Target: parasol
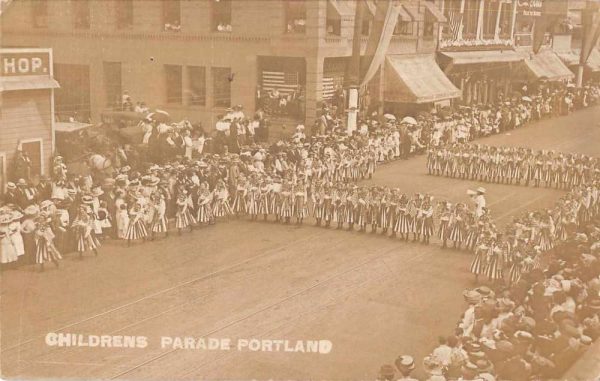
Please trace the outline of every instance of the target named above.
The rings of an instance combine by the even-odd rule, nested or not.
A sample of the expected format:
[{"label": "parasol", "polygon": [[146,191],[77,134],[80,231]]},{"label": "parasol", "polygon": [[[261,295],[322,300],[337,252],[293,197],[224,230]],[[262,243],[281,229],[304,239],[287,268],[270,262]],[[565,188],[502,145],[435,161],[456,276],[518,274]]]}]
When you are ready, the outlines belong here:
[{"label": "parasol", "polygon": [[171,119],[169,113],[163,110],[157,109],[147,115],[146,117],[152,120],[159,122],[169,122]]},{"label": "parasol", "polygon": [[411,125],[417,125],[417,121],[412,117],[408,116],[402,119],[401,123]]}]

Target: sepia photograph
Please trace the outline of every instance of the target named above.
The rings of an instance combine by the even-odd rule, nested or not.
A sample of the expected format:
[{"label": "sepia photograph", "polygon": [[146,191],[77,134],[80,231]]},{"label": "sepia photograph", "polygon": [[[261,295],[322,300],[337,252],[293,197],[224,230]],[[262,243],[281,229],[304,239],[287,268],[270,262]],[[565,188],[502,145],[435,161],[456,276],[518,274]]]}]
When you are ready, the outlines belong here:
[{"label": "sepia photograph", "polygon": [[599,381],[600,373],[600,0],[0,0],[0,380],[258,381]]}]

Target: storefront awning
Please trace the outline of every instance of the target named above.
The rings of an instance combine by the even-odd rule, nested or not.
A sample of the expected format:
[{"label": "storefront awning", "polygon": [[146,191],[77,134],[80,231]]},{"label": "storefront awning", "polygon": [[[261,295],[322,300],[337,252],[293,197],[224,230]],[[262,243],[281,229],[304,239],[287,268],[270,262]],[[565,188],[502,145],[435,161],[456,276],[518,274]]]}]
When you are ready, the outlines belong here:
[{"label": "storefront awning", "polygon": [[330,19],[338,20],[342,18],[350,17],[354,16],[354,10],[347,5],[343,2],[338,0],[328,0],[327,9],[327,18]]},{"label": "storefront awning", "polygon": [[384,99],[389,102],[412,103],[427,103],[461,96],[461,91],[453,85],[451,81],[444,74],[435,61],[432,55],[420,55],[414,56],[410,55],[406,56],[402,55],[389,55],[386,57],[385,72],[385,80]]},{"label": "storefront awning", "polygon": [[600,51],[597,50],[599,49],[593,48],[590,54],[586,63],[586,68],[593,72],[599,72],[600,70]]},{"label": "storefront awning", "polygon": [[73,132],[81,130],[93,126],[92,124],[77,122],[55,122],[54,128],[55,127],[55,132]]},{"label": "storefront awning", "polygon": [[524,53],[524,64],[528,71],[535,79],[546,78],[547,80],[554,81],[569,79],[574,77],[573,73],[560,59],[553,51],[549,50],[539,52],[538,54],[531,54],[527,52]]},{"label": "storefront awning", "polygon": [[570,66],[577,65],[579,62],[579,55],[572,51],[564,51],[562,52],[555,52],[563,62],[565,65]]},{"label": "storefront awning", "polygon": [[450,52],[442,52],[443,55],[451,59],[453,65],[474,64],[497,63],[503,63],[518,62],[523,60],[523,57],[513,50],[492,50],[488,51],[472,51]]},{"label": "storefront awning", "polygon": [[436,7],[434,3],[427,1],[423,3],[427,12],[429,12],[434,19],[438,22],[442,23],[447,22],[447,19],[443,13]]},{"label": "storefront awning", "polygon": [[57,81],[53,79],[48,76],[29,76],[27,77],[0,77],[0,92],[8,91],[25,90],[50,89],[59,88],[60,86]]}]

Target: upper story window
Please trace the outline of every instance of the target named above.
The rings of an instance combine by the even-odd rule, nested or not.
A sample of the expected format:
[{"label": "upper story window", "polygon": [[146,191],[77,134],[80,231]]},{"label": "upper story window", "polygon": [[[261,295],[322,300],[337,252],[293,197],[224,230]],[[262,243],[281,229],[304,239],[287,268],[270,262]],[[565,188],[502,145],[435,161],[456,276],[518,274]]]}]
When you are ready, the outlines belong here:
[{"label": "upper story window", "polygon": [[230,68],[220,67],[212,67],[211,72],[213,79],[213,106],[223,108],[231,106],[231,86],[232,74]]},{"label": "upper story window", "polygon": [[413,27],[414,23],[411,21],[406,21],[400,18],[399,18],[396,24],[396,26],[393,33],[395,35],[413,35]]},{"label": "upper story window", "polygon": [[77,29],[90,29],[90,4],[89,0],[72,0],[71,2],[72,6],[73,26]]},{"label": "upper story window", "polygon": [[502,3],[501,10],[499,26],[499,37],[502,39],[506,39],[510,38],[511,34],[513,20],[512,13],[512,4],[508,3]]},{"label": "upper story window", "polygon": [[305,0],[287,0],[285,3],[285,11],[286,33],[305,33],[306,27],[306,5]]},{"label": "upper story window", "polygon": [[476,37],[479,12],[480,0],[464,0],[463,32],[463,36],[466,38],[471,39]]},{"label": "upper story window", "polygon": [[167,103],[172,104],[181,104],[183,96],[182,73],[182,66],[176,65],[165,65],[166,81],[166,99]]},{"label": "upper story window", "polygon": [[188,75],[189,91],[188,104],[195,106],[206,106],[206,68],[198,66],[187,66]]},{"label": "upper story window", "polygon": [[129,28],[133,26],[133,0],[120,0],[116,2],[116,19],[117,29],[125,29]]},{"label": "upper story window", "polygon": [[424,23],[423,36],[426,37],[432,37],[434,33],[434,24],[436,20],[433,18],[434,17],[427,12],[426,12],[424,16]]},{"label": "upper story window", "polygon": [[181,5],[180,0],[163,0],[163,23],[165,31],[173,31],[177,32],[181,30]]},{"label": "upper story window", "polygon": [[212,21],[213,31],[224,32],[231,32],[232,30],[231,19],[232,21],[232,13],[231,0],[212,0]]},{"label": "upper story window", "polygon": [[32,19],[32,23],[35,28],[48,28],[48,2],[45,0],[32,0],[31,3]]}]

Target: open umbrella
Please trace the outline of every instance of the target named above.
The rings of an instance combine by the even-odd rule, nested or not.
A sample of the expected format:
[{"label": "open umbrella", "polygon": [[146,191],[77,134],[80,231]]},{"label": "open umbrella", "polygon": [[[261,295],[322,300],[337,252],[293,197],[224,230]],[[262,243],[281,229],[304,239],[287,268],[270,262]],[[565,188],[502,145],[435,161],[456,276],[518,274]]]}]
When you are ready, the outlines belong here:
[{"label": "open umbrella", "polygon": [[532,99],[531,98],[527,96],[523,96],[521,99],[524,101],[528,102],[532,102]]},{"label": "open umbrella", "polygon": [[168,122],[172,119],[171,118],[168,112],[167,112],[163,110],[157,109],[147,115],[146,117],[152,120],[159,122]]},{"label": "open umbrella", "polygon": [[417,121],[412,117],[408,116],[402,119],[401,123],[411,125],[417,125]]}]

